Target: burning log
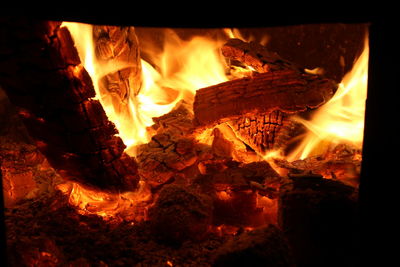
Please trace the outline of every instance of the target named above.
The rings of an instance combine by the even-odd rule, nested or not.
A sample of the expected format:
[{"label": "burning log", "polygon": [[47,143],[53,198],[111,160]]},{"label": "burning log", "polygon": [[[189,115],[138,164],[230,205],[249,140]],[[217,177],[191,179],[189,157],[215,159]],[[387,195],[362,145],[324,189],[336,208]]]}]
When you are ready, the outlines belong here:
[{"label": "burning log", "polygon": [[357,231],[356,221],[357,207],[357,190],[338,181],[323,178],[317,175],[311,176],[298,175],[300,176],[291,176],[291,181],[281,186],[280,191],[278,213],[278,219],[279,225],[288,240],[291,247],[298,266],[353,266],[354,254],[354,249],[358,248],[354,242],[355,235]]},{"label": "burning log", "polygon": [[270,51],[260,44],[255,42],[251,42],[247,43],[239,39],[233,38],[228,41],[221,49],[222,54],[229,59],[238,61],[248,66],[252,67],[256,71],[260,73],[264,73],[278,70],[291,69],[301,71],[301,68],[295,64],[286,60],[282,58],[276,53]]},{"label": "burning log", "polygon": [[217,250],[213,258],[214,261],[213,266],[267,266],[282,267],[295,266],[288,243],[280,230],[276,227],[270,224],[269,226],[253,230],[254,231],[245,232],[228,241],[221,247]]},{"label": "burning log", "polygon": [[30,135],[35,141],[39,149],[55,169],[66,178],[78,180],[104,188],[135,189],[138,182],[137,168],[135,160],[124,153],[125,146],[120,138],[115,136],[117,132],[113,124],[108,119],[99,101],[91,99],[96,96],[91,78],[81,64],[79,57],[68,29],[60,26],[61,22],[47,22],[24,20],[13,21],[5,19],[0,22],[3,24],[1,46],[7,49],[2,49],[3,56],[0,62],[1,76],[0,81],[11,102],[19,108],[19,113]]},{"label": "burning log", "polygon": [[201,126],[208,126],[223,122],[249,114],[260,113],[267,113],[278,110],[289,114],[304,111],[310,108],[317,108],[332,96],[336,89],[336,85],[333,81],[322,78],[316,75],[296,72],[292,70],[279,70],[273,72],[258,74],[254,74],[253,77],[247,77],[226,82],[197,90],[194,105],[194,109],[195,123]]},{"label": "burning log", "polygon": [[251,116],[244,116],[238,119],[231,120],[227,122],[242,140],[258,153],[263,154],[267,151],[284,147],[290,139],[296,135],[300,129],[300,125],[293,121],[289,120],[288,115],[287,115],[279,110],[275,110],[269,113],[259,114],[255,114]]},{"label": "burning log", "polygon": [[[244,124],[253,129],[245,132],[254,134],[246,137],[253,139],[252,143],[264,150],[273,146],[272,143],[280,137],[275,136],[280,130],[279,128],[285,124],[282,121],[284,117],[282,113],[291,114],[319,107],[331,97],[336,89],[336,85],[333,81],[314,75],[303,73],[289,69],[285,69],[266,73],[258,74],[254,74],[253,76],[234,80],[197,90],[194,105],[194,121],[199,126],[211,126],[220,123],[237,119],[244,117]],[[250,118],[263,114],[259,119],[253,120],[253,126]],[[234,121],[232,125],[243,125],[243,122],[238,121]],[[260,126],[256,124],[258,120],[264,122]]]},{"label": "burning log", "polygon": [[269,150],[280,148],[295,135],[299,124],[288,119],[288,115],[312,108],[316,108],[326,102],[333,94],[336,89],[334,82],[316,75],[306,74],[301,68],[290,62],[281,58],[278,54],[270,52],[263,46],[253,42],[247,43],[237,39],[230,39],[222,48],[222,54],[229,59],[238,61],[252,68],[260,74],[254,74],[253,77],[239,79],[202,89],[197,91],[194,105],[195,121],[199,126],[210,125],[227,121],[241,139],[258,153],[263,154]]},{"label": "burning log", "polygon": [[130,111],[128,104],[128,98],[137,95],[140,90],[142,79],[140,55],[138,40],[135,33],[134,27],[102,26],[97,25],[93,27],[93,34],[97,59],[102,66],[111,65],[120,67],[118,70],[107,74],[100,79],[99,84],[99,88],[102,99],[106,105],[111,105],[117,114],[125,113]]},{"label": "burning log", "polygon": [[195,144],[195,140],[191,138],[179,137],[174,136],[168,133],[156,134],[149,143],[138,146],[137,151],[137,156],[139,167],[139,172],[146,182],[153,187],[167,183],[174,175],[195,164],[198,159],[197,147]]},{"label": "burning log", "polygon": [[177,103],[174,109],[170,112],[164,115],[159,117],[153,118],[154,124],[151,129],[158,133],[168,132],[176,136],[188,136],[192,135],[192,134],[195,129],[193,123],[193,112],[191,111],[192,107],[189,103],[184,100]]},{"label": "burning log", "polygon": [[212,212],[213,208],[211,198],[206,195],[198,193],[186,187],[175,185],[167,185],[161,190],[158,198],[154,206],[149,211],[149,218],[154,234],[162,241],[172,244],[180,244],[187,240],[202,240],[207,234],[212,221]]},{"label": "burning log", "polygon": [[361,150],[353,147],[347,144],[338,144],[333,149],[329,149],[326,153],[309,157],[302,160],[297,160],[290,162],[284,159],[276,159],[274,160],[277,165],[282,168],[288,169],[290,173],[297,174],[312,173],[321,175],[326,178],[337,179],[347,184],[357,187],[359,183],[359,179],[361,170]]}]

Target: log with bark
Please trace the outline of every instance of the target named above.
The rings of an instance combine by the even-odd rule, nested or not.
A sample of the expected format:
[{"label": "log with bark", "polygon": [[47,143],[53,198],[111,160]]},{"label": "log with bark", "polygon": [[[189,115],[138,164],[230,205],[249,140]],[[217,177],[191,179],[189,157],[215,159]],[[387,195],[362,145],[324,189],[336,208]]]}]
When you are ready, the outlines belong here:
[{"label": "log with bark", "polygon": [[291,70],[280,70],[278,71],[256,74],[252,77],[247,77],[226,82],[197,90],[195,98],[194,107],[195,123],[200,126],[209,126],[213,125],[246,115],[250,115],[260,113],[269,113],[276,110],[290,114],[303,111],[321,106],[324,103],[332,96],[337,87],[333,81],[311,74],[301,73]]},{"label": "log with bark", "polygon": [[[246,139],[251,139],[250,144],[254,144],[253,149],[263,152],[267,149],[274,147],[275,140],[279,140],[278,133],[288,133],[282,130],[282,126],[293,127],[291,124],[283,121],[287,114],[292,114],[319,107],[332,97],[337,85],[332,81],[319,76],[300,72],[289,69],[285,69],[259,74],[255,74],[251,77],[242,78],[226,82],[197,90],[193,107],[194,111],[194,122],[201,127],[208,127],[225,122],[229,122],[241,133],[241,127],[246,134]],[[237,119],[243,118],[243,122]]]},{"label": "log with bark", "polygon": [[124,153],[125,146],[120,138],[115,135],[117,131],[113,123],[109,121],[99,101],[92,99],[96,95],[90,76],[82,65],[68,29],[60,26],[62,22],[38,21],[31,19],[19,19],[5,18],[0,21],[5,26],[1,28],[1,36],[0,83],[11,101],[18,109],[25,126],[41,152],[45,155],[51,165],[65,178],[77,180],[103,188],[116,189],[132,189],[136,187],[138,182],[137,167],[135,160]]},{"label": "log with bark", "polygon": [[252,76],[234,80],[198,90],[196,94],[194,105],[195,123],[200,126],[207,126],[227,122],[241,139],[255,151],[262,154],[269,150],[281,148],[296,134],[299,124],[289,119],[290,114],[301,112],[319,107],[331,97],[337,88],[335,82],[317,75],[307,74],[297,65],[282,58],[276,53],[271,52],[265,47],[253,42],[247,43],[238,39],[230,39],[222,48],[222,54],[230,60],[237,61],[256,70]]},{"label": "log with bark", "polygon": [[252,68],[259,73],[263,73],[278,70],[290,69],[298,71],[302,71],[302,69],[294,63],[284,59],[275,52],[271,52],[262,45],[258,43],[254,42],[245,42],[241,40],[236,38],[231,38],[221,49],[222,54],[227,58],[231,60],[237,61],[243,64]]}]

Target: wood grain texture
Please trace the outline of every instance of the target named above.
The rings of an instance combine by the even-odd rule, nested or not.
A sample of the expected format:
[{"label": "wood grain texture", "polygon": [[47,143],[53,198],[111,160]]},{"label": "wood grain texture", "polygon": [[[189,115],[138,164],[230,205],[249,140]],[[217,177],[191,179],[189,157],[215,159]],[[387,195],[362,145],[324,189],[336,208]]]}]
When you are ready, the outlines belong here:
[{"label": "wood grain texture", "polygon": [[264,113],[269,113],[275,110],[278,110],[289,114],[299,112],[318,107],[324,103],[332,96],[337,87],[334,82],[316,75],[302,73],[289,69],[285,69],[259,74],[255,74],[251,77],[247,77],[226,82],[197,90],[194,103],[194,120],[197,125],[202,126],[210,126],[243,116]]}]

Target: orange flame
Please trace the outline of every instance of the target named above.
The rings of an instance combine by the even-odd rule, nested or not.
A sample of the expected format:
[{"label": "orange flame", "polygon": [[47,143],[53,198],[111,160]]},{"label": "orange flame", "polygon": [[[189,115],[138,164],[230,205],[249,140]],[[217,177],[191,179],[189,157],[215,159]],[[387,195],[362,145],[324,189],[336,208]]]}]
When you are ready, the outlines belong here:
[{"label": "orange flame", "polygon": [[368,38],[366,38],[363,52],[356,61],[351,71],[345,75],[337,91],[334,96],[314,113],[310,121],[305,120],[297,116],[293,118],[307,127],[308,131],[299,146],[288,155],[287,159],[291,161],[299,159],[304,159],[323,146],[323,143],[331,143],[335,144],[342,143],[348,143],[360,149],[362,148],[364,125],[365,109],[365,105],[367,94],[368,68],[369,49]]},{"label": "orange flame", "polygon": [[[128,66],[118,65],[101,64],[94,55],[92,32],[93,26],[88,24],[63,22],[62,26],[68,27],[74,40],[83,65],[92,78],[96,92],[96,98],[99,99],[109,119],[115,124],[121,138],[127,147],[126,151],[132,156],[135,156],[134,147],[139,144],[148,142],[150,138],[146,128],[153,124],[152,118],[168,113],[178,101],[184,98],[190,101],[198,89],[229,80],[225,74],[225,61],[219,51],[222,43],[205,37],[195,37],[188,41],[181,40],[173,31],[167,30],[166,39],[162,53],[158,54],[154,52],[150,55],[152,62],[156,67],[143,60],[141,61],[143,84],[138,95],[131,95],[128,102],[129,111],[122,115],[115,112],[112,106],[105,102],[98,88],[99,78],[106,74]],[[177,90],[176,98],[171,100],[168,90]]]}]

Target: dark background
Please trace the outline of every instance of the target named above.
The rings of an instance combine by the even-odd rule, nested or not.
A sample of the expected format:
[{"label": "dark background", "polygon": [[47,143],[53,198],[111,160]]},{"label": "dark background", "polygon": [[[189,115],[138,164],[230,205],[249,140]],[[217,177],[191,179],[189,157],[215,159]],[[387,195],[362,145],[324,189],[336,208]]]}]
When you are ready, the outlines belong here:
[{"label": "dark background", "polygon": [[[55,5],[52,10],[10,10],[3,8],[0,12],[0,16],[8,16],[13,18],[26,17],[42,20],[62,20],[111,25],[131,25],[139,27],[153,28],[152,38],[160,38],[156,33],[159,27],[210,30],[222,27],[246,28],[249,33],[259,32],[257,28],[263,28],[262,34],[268,34],[270,38],[268,48],[279,53],[283,57],[308,68],[321,67],[327,71],[325,75],[338,81],[351,66],[353,60],[360,52],[365,26],[369,24],[370,51],[369,80],[360,192],[360,226],[361,230],[360,243],[360,266],[391,266],[396,261],[398,243],[397,207],[399,191],[397,181],[400,177],[397,170],[400,139],[399,129],[398,66],[398,14],[394,14],[397,8],[375,3],[363,4],[367,9],[359,8],[346,12],[347,6],[342,3],[321,2],[322,9],[315,11],[312,4],[300,3],[307,11],[299,9],[288,2],[278,9],[271,6],[258,6],[254,3],[245,9],[246,2],[226,9],[213,11],[215,7],[205,8],[197,8],[198,3],[182,5],[179,11],[163,12],[161,16],[156,14],[157,11],[166,11],[165,6],[155,2],[150,4],[155,6],[149,12],[142,8],[128,8],[117,3],[107,3],[103,8],[85,10],[75,7],[66,10],[63,4]],[[340,65],[340,56],[344,57],[344,65]],[[145,34],[138,30],[138,35]]]}]

